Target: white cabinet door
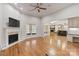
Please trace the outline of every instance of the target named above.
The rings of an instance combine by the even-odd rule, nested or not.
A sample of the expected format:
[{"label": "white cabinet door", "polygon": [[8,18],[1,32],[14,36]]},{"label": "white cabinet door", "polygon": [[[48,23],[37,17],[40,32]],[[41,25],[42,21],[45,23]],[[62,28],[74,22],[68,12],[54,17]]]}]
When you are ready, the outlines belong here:
[{"label": "white cabinet door", "polygon": [[68,23],[69,28],[79,28],[79,17],[72,17],[74,18],[69,18]]}]

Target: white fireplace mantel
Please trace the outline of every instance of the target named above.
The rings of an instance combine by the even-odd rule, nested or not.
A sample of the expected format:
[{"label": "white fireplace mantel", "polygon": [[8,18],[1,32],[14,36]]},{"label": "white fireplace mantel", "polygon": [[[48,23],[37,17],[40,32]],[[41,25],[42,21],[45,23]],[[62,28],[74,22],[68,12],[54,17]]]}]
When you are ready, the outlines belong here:
[{"label": "white fireplace mantel", "polygon": [[20,32],[20,28],[14,28],[10,27],[12,28],[8,27],[6,28],[4,28],[4,38],[5,36],[4,41],[4,45],[3,49],[6,49],[4,48],[9,47],[15,44],[16,42],[9,45],[8,43],[9,43],[8,39],[8,35],[17,34],[18,34],[18,39],[19,41]]}]

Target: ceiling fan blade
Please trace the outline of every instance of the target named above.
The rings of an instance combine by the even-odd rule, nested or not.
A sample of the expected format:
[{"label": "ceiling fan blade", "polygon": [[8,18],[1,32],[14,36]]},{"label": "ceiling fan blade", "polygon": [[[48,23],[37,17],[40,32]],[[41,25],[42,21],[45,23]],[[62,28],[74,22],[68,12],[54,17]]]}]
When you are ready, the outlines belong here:
[{"label": "ceiling fan blade", "polygon": [[33,8],[35,9],[29,10],[32,11],[34,10],[38,7]]},{"label": "ceiling fan blade", "polygon": [[37,11],[40,12],[39,8]]},{"label": "ceiling fan blade", "polygon": [[48,8],[44,8],[40,7],[40,9],[46,10]]}]

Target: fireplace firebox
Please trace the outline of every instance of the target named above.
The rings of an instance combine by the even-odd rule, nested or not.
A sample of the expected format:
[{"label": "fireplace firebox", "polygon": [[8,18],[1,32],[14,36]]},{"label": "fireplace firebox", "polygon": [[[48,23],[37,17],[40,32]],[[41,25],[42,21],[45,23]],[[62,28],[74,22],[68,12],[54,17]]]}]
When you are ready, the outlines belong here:
[{"label": "fireplace firebox", "polygon": [[11,44],[17,41],[18,41],[18,34],[10,34],[12,35],[8,35],[9,40],[9,44]]}]

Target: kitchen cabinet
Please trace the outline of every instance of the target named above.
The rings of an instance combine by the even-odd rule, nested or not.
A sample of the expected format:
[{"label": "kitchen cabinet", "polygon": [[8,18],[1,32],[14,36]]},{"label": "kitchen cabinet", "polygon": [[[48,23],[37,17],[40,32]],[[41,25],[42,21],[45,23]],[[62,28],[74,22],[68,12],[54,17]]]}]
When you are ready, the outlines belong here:
[{"label": "kitchen cabinet", "polygon": [[71,28],[79,28],[79,17],[71,17],[73,18],[69,18],[68,21],[68,27]]}]

